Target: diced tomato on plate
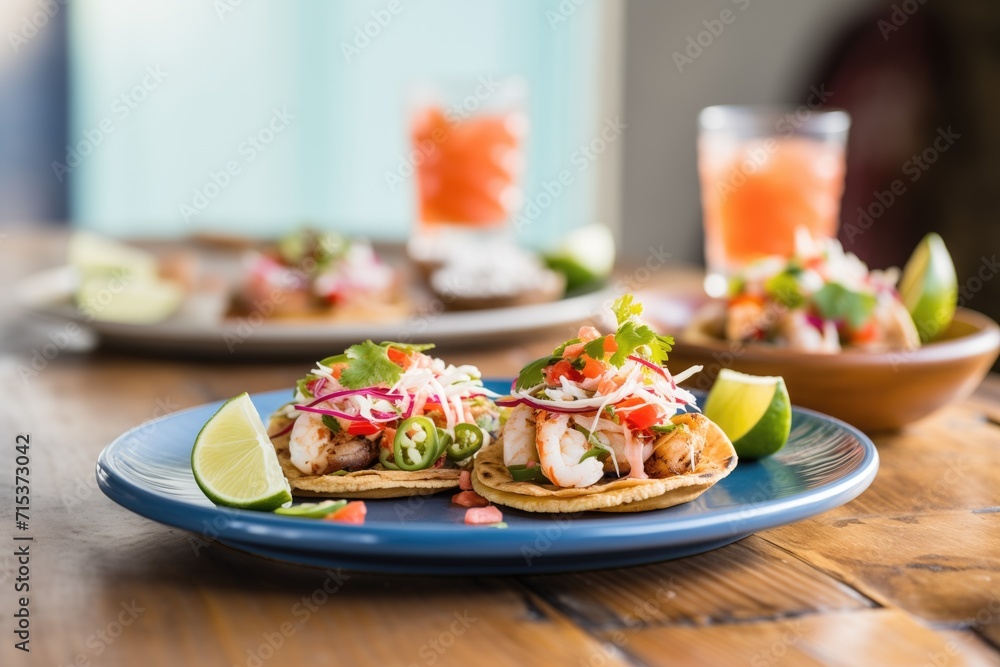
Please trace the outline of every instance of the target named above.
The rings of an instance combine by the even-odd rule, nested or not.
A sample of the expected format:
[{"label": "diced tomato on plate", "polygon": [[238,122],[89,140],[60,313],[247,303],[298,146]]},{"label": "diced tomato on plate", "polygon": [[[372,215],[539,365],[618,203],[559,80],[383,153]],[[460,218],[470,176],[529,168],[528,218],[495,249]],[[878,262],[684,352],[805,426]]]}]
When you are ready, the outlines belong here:
[{"label": "diced tomato on plate", "polygon": [[503,521],[503,516],[501,512],[496,506],[491,505],[486,507],[472,507],[467,510],[465,516],[465,523],[471,525],[487,525],[499,523]]},{"label": "diced tomato on plate", "polygon": [[489,501],[478,493],[472,490],[467,490],[460,492],[452,497],[451,502],[458,505],[471,508],[480,507],[485,507],[489,505]]},{"label": "diced tomato on plate", "polygon": [[364,524],[367,512],[367,508],[364,501],[351,501],[341,509],[334,513],[326,517],[326,520],[354,524]]}]

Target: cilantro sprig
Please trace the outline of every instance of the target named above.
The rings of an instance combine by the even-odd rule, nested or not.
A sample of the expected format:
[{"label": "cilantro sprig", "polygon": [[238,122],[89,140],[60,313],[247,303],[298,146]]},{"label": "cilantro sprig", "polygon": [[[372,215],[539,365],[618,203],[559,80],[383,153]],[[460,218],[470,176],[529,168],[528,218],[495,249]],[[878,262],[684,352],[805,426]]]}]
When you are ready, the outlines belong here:
[{"label": "cilantro sprig", "polygon": [[348,389],[359,389],[384,384],[392,386],[402,375],[402,368],[388,358],[388,346],[379,345],[368,340],[362,343],[350,346],[345,353],[347,361],[339,379],[341,384]]},{"label": "cilantro sprig", "polygon": [[[666,361],[674,343],[673,337],[660,335],[640,320],[643,308],[641,303],[636,302],[632,294],[625,294],[618,298],[611,307],[616,318],[618,327],[615,333],[600,337],[585,344],[583,348],[583,353],[595,360],[604,360],[616,367],[622,367],[630,355],[638,355],[660,365]],[[515,383],[515,390],[521,390],[533,387],[543,383],[545,368],[561,360],[567,347],[580,342],[579,337],[565,342],[554,350],[552,354],[535,360],[524,366],[521,370]],[[607,338],[613,338],[617,348],[606,360]]]},{"label": "cilantro sprig", "polygon": [[853,291],[837,283],[827,283],[812,297],[820,315],[827,320],[846,320],[852,328],[857,329],[863,326],[871,316],[876,304],[876,297],[872,294]]},{"label": "cilantro sprig", "polygon": [[542,384],[544,377],[544,369],[548,366],[557,362],[563,357],[555,355],[549,355],[530,362],[521,369],[515,384],[515,389],[520,390],[527,389]]},{"label": "cilantro sprig", "polygon": [[639,319],[643,309],[642,304],[634,301],[633,294],[624,294],[613,304],[612,309],[618,323],[618,331],[613,335],[618,348],[612,355],[609,362],[616,367],[621,367],[630,355],[638,353],[655,363],[661,365],[666,361],[674,343],[674,338],[656,333]]}]

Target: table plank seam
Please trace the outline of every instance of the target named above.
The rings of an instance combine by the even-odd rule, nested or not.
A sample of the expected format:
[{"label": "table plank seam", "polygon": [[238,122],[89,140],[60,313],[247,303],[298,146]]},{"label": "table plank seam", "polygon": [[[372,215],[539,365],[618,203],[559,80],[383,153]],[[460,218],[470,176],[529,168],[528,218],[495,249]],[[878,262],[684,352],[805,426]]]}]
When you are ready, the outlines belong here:
[{"label": "table plank seam", "polygon": [[[610,643],[590,628],[591,624],[580,622],[554,605],[544,596],[535,591],[520,577],[515,577],[510,580],[522,593],[526,607],[543,618],[551,621],[559,620],[575,628],[582,634],[592,640],[606,655],[610,655],[630,667],[650,667],[650,665],[631,652],[614,643]],[[608,664],[606,659],[600,664]]]}]

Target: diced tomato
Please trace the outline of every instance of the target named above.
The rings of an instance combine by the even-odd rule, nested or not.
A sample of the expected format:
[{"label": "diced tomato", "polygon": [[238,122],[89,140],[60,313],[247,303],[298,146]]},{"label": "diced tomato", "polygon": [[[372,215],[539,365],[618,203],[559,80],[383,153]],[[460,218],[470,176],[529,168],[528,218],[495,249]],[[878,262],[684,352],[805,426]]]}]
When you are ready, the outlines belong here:
[{"label": "diced tomato", "polygon": [[580,356],[584,350],[585,344],[581,342],[569,345],[564,349],[563,356],[566,358],[576,358]]},{"label": "diced tomato", "polygon": [[601,336],[600,332],[595,328],[591,326],[584,326],[579,329],[578,336],[583,344],[596,339]]},{"label": "diced tomato", "polygon": [[729,306],[731,307],[746,303],[750,303],[759,305],[763,303],[764,300],[762,296],[754,295],[745,293],[734,296],[729,299]]},{"label": "diced tomato", "polygon": [[364,524],[367,512],[367,508],[364,501],[351,501],[340,510],[326,517],[327,520],[353,524]]},{"label": "diced tomato", "polygon": [[621,386],[622,380],[616,377],[612,378],[605,378],[598,384],[597,391],[600,394],[606,396],[612,393]]},{"label": "diced tomato", "polygon": [[466,507],[485,507],[489,505],[489,501],[473,490],[466,490],[460,492],[452,497],[451,502],[454,504]]},{"label": "diced tomato", "polygon": [[560,386],[560,377],[567,377],[568,380],[577,382],[583,379],[583,375],[576,369],[567,360],[563,359],[550,366],[546,367],[545,372],[545,377],[546,383],[550,386]]},{"label": "diced tomato", "polygon": [[873,317],[869,322],[853,333],[852,337],[855,342],[862,343],[872,342],[878,338],[878,328],[875,320]]},{"label": "diced tomato", "polygon": [[501,512],[496,506],[491,505],[484,507],[472,507],[467,510],[464,519],[466,524],[475,525],[483,525],[500,523],[504,518]]},{"label": "diced tomato", "polygon": [[405,369],[409,368],[412,363],[412,358],[410,354],[391,346],[387,348],[387,355],[389,360]]},{"label": "diced tomato", "polygon": [[659,417],[656,407],[652,405],[646,405],[630,412],[625,418],[626,423],[631,426],[634,430],[643,430],[648,428],[657,422]]},{"label": "diced tomato", "polygon": [[604,349],[605,353],[612,354],[618,350],[618,345],[616,340],[613,335],[607,335],[604,340]]},{"label": "diced tomato", "polygon": [[351,421],[347,429],[347,431],[350,435],[363,436],[373,435],[379,432],[380,428],[378,425],[364,421]]},{"label": "diced tomato", "polygon": [[585,362],[584,367],[581,372],[585,378],[595,378],[601,376],[605,371],[605,364],[586,355],[583,358]]},{"label": "diced tomato", "polygon": [[615,404],[615,408],[625,408],[629,407],[642,405],[646,403],[641,397],[633,396],[622,400]]},{"label": "diced tomato", "polygon": [[467,470],[460,471],[459,488],[466,491],[473,489],[471,481],[471,473]]}]

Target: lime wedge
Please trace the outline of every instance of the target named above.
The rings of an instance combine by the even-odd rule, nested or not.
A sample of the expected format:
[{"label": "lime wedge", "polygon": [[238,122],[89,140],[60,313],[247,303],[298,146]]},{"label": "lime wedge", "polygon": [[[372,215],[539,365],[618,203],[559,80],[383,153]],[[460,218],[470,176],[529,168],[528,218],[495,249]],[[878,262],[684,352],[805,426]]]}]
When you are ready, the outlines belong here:
[{"label": "lime wedge", "polygon": [[117,273],[124,273],[136,279],[144,278],[151,279],[158,275],[158,265],[154,256],[142,250],[84,231],[78,231],[70,238],[68,250],[68,262],[78,269],[83,276]]},{"label": "lime wedge", "polygon": [[347,505],[347,500],[328,500],[318,503],[303,503],[289,507],[280,507],[274,510],[276,514],[306,518],[323,518],[338,511]]},{"label": "lime wedge", "polygon": [[957,303],[957,276],[953,262],[942,238],[937,233],[930,233],[922,239],[905,265],[899,288],[903,302],[914,320],[921,342],[925,343],[935,338],[948,328],[953,318]]},{"label": "lime wedge", "polygon": [[606,279],[611,273],[615,259],[615,242],[611,230],[605,225],[595,224],[580,228],[569,233],[554,251],[542,256],[550,268],[566,275],[567,290],[572,291]]},{"label": "lime wedge", "polygon": [[750,459],[762,458],[780,450],[787,442],[791,427],[791,404],[783,377],[753,376],[722,368],[707,398],[704,409],[705,416],[715,422],[732,441],[739,457]]},{"label": "lime wedge", "polygon": [[184,297],[181,287],[175,283],[156,279],[137,278],[127,274],[118,275],[92,275],[84,279],[77,291],[76,300],[79,308],[89,319],[132,324],[150,324],[164,320],[178,309]]},{"label": "lime wedge", "polygon": [[258,510],[273,510],[292,500],[289,485],[283,474],[277,455],[260,418],[247,393],[243,393],[229,400],[211,417],[198,434],[193,447],[191,461],[195,479],[202,491],[217,505]]}]

